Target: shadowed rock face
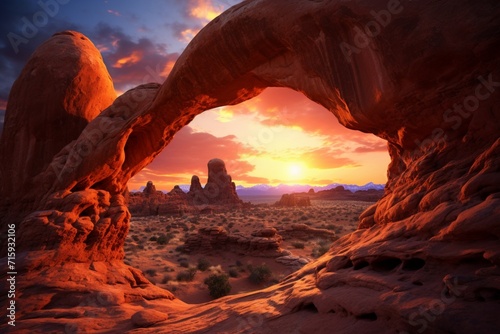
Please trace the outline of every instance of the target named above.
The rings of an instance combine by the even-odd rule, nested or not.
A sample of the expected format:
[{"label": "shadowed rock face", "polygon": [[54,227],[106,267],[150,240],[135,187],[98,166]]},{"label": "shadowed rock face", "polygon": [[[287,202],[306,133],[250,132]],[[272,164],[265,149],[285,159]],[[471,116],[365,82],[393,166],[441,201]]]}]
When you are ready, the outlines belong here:
[{"label": "shadowed rock face", "polygon": [[[254,0],[241,3],[214,20],[190,43],[163,85],[143,85],[124,94],[84,128],[76,142],[71,142],[52,158],[50,165],[33,178],[32,188],[11,198],[24,204],[23,210],[8,217],[17,224],[19,249],[28,263],[43,268],[50,253],[51,264],[74,260],[119,259],[130,216],[121,199],[127,180],[150,162],[166,146],[176,132],[202,111],[219,106],[236,104],[259,94],[265,87],[282,86],[298,90],[332,112],[345,127],[375,134],[387,140],[391,159],[385,196],[361,216],[360,230],[336,241],[328,253],[279,284],[256,294],[243,294],[191,308],[174,320],[151,330],[194,332],[209,328],[215,332],[331,332],[334,327],[338,333],[403,331],[456,332],[493,332],[498,329],[500,258],[500,215],[499,60],[500,5],[494,1],[365,1]],[[55,317],[50,309],[69,307],[62,302],[53,304],[42,288],[60,277],[48,270],[45,274],[53,279],[40,282],[30,293],[39,295],[36,303],[28,296],[20,300],[32,310],[43,310],[35,320],[24,320],[25,328]],[[69,290],[108,289],[106,279],[90,287],[77,280]],[[128,316],[124,312],[102,321],[110,327]],[[82,145],[92,138],[96,140],[92,150],[82,158]],[[11,108],[7,109],[6,133],[13,124]],[[19,289],[30,288],[30,277],[27,273]],[[157,301],[171,314],[172,301]],[[11,176],[2,174],[2,187]],[[85,331],[94,328],[76,321]],[[4,132],[2,150],[9,145]],[[4,212],[8,202],[1,198]]]}]

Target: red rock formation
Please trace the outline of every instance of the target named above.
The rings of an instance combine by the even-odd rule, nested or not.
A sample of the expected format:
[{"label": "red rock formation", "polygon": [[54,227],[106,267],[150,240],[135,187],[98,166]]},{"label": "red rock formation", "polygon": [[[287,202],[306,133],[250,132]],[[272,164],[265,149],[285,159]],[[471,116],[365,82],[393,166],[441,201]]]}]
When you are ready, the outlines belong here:
[{"label": "red rock formation", "polygon": [[278,257],[284,254],[280,246],[282,238],[275,230],[270,233],[270,230],[257,231],[249,236],[238,233],[233,233],[229,234],[223,227],[212,227],[199,229],[197,233],[190,234],[186,239],[183,251],[188,253],[195,252],[211,253],[214,251],[224,250],[242,255],[249,255],[267,257]]},{"label": "red rock formation", "polygon": [[[47,260],[35,262],[38,268],[68,261],[63,265],[42,271],[52,280],[33,283],[29,279],[36,269],[20,281],[20,329],[55,327],[62,308],[54,288],[80,297],[89,290],[81,287],[88,277],[72,276],[72,286],[62,285],[58,270],[66,273],[73,260],[118,259],[128,224],[128,213],[120,200],[128,179],[150,162],[180,128],[206,109],[238,103],[257,95],[267,86],[291,87],[328,109],[348,128],[372,133],[387,140],[391,159],[385,196],[364,214],[361,229],[336,241],[328,253],[275,286],[260,292],[226,297],[221,300],[191,308],[153,329],[175,332],[216,331],[277,333],[282,332],[352,333],[417,332],[491,333],[498,331],[500,244],[499,213],[500,170],[499,108],[500,48],[496,32],[500,30],[500,7],[496,1],[471,2],[467,0],[421,1],[366,0],[340,1],[257,0],[241,2],[205,27],[182,54],[163,86],[142,86],[123,95],[89,124],[76,141],[67,145],[37,177],[32,190],[15,200],[23,201],[34,212],[28,217],[10,215],[18,221],[19,245],[25,263],[37,253]],[[79,163],[72,163],[74,157],[81,157],[81,146],[107,120],[110,128],[99,136],[99,144]],[[129,312],[120,312],[113,316],[114,324],[132,323]],[[92,288],[109,289],[110,282],[102,280]],[[83,324],[81,320],[67,317],[63,323]],[[36,318],[26,319],[27,310],[35,312]],[[107,321],[90,328],[102,330]],[[173,303],[156,301],[167,309]],[[56,254],[47,261],[48,250]],[[9,176],[2,175],[2,185]]]},{"label": "red rock formation", "polygon": [[[34,52],[10,91],[0,149],[0,216],[11,222],[17,222],[22,215],[33,209],[29,203],[34,199],[26,199],[28,192],[35,190],[37,198],[44,195],[41,189],[34,189],[33,178],[48,167],[56,154],[65,146],[76,139],[91,120],[112,103],[116,96],[111,79],[99,52],[88,38],[78,32],[66,31],[54,35]],[[88,144],[80,147],[84,151],[91,150]],[[88,143],[92,138],[86,138]]]},{"label": "red rock formation", "polygon": [[326,229],[320,229],[311,227],[305,224],[292,224],[291,226],[286,226],[277,232],[282,236],[284,240],[292,239],[296,239],[307,240],[320,238],[325,239],[332,241],[336,239],[334,232]]},{"label": "red rock formation", "polygon": [[309,196],[296,194],[284,194],[279,201],[275,203],[275,206],[286,207],[307,206],[311,206],[311,204]]},{"label": "red rock formation", "polygon": [[198,177],[193,175],[191,182],[190,190],[188,194],[191,198],[193,204],[199,206],[218,205],[234,207],[243,204],[236,192],[236,187],[230,176],[227,172],[224,161],[216,158],[209,161],[207,165],[208,167],[208,178],[207,183],[203,189]]}]

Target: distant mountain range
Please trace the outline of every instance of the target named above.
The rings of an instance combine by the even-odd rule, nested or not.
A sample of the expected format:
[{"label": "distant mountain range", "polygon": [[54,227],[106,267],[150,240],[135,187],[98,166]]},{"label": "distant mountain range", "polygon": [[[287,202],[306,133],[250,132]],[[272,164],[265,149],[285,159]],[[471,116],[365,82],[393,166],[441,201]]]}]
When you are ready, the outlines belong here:
[{"label": "distant mountain range", "polygon": [[[239,196],[280,196],[284,194],[306,192],[312,189],[316,192],[333,189],[339,186],[354,193],[361,190],[383,190],[385,186],[384,184],[377,184],[370,182],[364,185],[360,185],[334,183],[324,186],[296,185],[289,185],[281,184],[276,186],[272,186],[264,184],[261,184],[250,187],[245,187],[240,185],[236,186],[236,190]],[[185,192],[189,192],[190,185],[180,185],[180,188]],[[145,187],[143,186],[138,190],[142,192]],[[165,194],[169,191],[162,190]]]},{"label": "distant mountain range", "polygon": [[296,185],[287,185],[281,184],[276,186],[272,186],[264,184],[256,185],[251,187],[237,186],[236,190],[239,196],[266,196],[279,195],[293,193],[308,192],[311,188],[316,192],[335,188],[339,186],[343,186],[347,190],[354,192],[362,190],[383,190],[385,186],[384,184],[374,184],[372,181],[364,185],[358,185],[334,183],[324,186]]}]

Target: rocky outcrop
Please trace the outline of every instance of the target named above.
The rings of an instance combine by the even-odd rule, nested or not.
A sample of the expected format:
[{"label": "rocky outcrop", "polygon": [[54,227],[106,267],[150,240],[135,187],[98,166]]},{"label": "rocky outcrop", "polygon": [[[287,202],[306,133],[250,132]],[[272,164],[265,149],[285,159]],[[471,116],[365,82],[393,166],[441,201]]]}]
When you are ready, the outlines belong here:
[{"label": "rocky outcrop", "polygon": [[142,192],[130,193],[128,199],[128,206],[130,211],[133,215],[140,216],[160,215],[177,216],[190,212],[194,212],[194,210],[190,204],[187,194],[182,191],[179,186],[175,186],[170,192],[166,194],[161,191],[157,191],[155,186],[152,181],[148,181],[147,185]]},{"label": "rocky outcrop", "polygon": [[[332,200],[355,201],[360,201],[375,202],[381,199],[384,194],[384,190],[369,189],[367,190],[360,190],[353,192],[346,189],[342,186],[338,186],[331,189],[315,192],[314,189],[310,189],[307,193],[301,193],[285,194],[276,205],[280,206],[294,206],[299,205],[294,203],[305,198],[309,200]],[[296,197],[292,199],[290,196]],[[290,205],[286,204],[290,202]]]},{"label": "rocky outcrop", "polygon": [[197,233],[189,235],[186,239],[183,251],[187,253],[197,252],[210,253],[217,250],[221,250],[228,251],[242,255],[249,255],[267,257],[277,257],[282,255],[283,250],[279,247],[282,240],[281,236],[274,229],[274,233],[264,233],[261,231],[257,231],[249,236],[241,233],[229,233],[223,227],[219,227],[203,228],[199,229]]},{"label": "rocky outcrop", "polygon": [[311,206],[311,204],[309,196],[296,194],[283,194],[280,200],[274,204],[275,206],[284,207],[298,207]]},{"label": "rocky outcrop", "polygon": [[311,227],[305,224],[292,224],[288,225],[277,231],[283,238],[284,240],[293,239],[307,240],[316,239],[324,239],[332,241],[336,240],[336,236],[334,232],[326,229],[320,229]]},{"label": "rocky outcrop", "polygon": [[[61,323],[83,326],[84,333],[131,324],[129,312],[103,313],[109,321],[92,322],[70,317],[61,319],[62,310],[70,308],[78,315],[107,309],[101,306],[79,307],[67,303],[89,294],[81,286],[87,283],[92,289],[136,291],[117,303],[132,303],[136,312],[156,296],[143,294],[146,289],[129,289],[129,285],[112,285],[127,273],[118,271],[112,278],[66,275],[71,267],[100,259],[114,261],[122,258],[122,245],[128,229],[129,214],[122,200],[127,181],[147,164],[168,144],[176,132],[204,110],[238,103],[260,94],[266,87],[279,86],[295,89],[333,113],[345,127],[377,135],[387,141],[391,160],[384,197],[365,213],[359,230],[334,242],[329,252],[278,284],[257,293],[242,294],[187,308],[167,300],[154,300],[155,306],[183,310],[150,332],[275,332],[355,333],[418,332],[490,333],[498,331],[500,245],[499,240],[500,142],[499,45],[496,32],[500,30],[500,5],[494,1],[443,0],[399,1],[372,0],[338,1],[253,0],[237,4],[206,26],[190,43],[163,85],[144,85],[124,94],[85,127],[78,138],[64,147],[33,179],[31,187],[0,201],[3,212],[13,203],[22,203],[22,209],[1,217],[2,228],[16,222],[18,251],[24,267],[19,267],[18,330],[61,330]],[[9,106],[1,146],[5,153],[9,128],[16,127]],[[2,170],[1,185],[9,187],[12,173]],[[81,149],[91,138],[99,143],[90,151]],[[53,121],[50,110],[44,111],[47,124]],[[8,244],[3,239],[1,245],[4,254]]]},{"label": "rocky outcrop", "polygon": [[208,161],[208,178],[207,183],[203,189],[199,179],[197,176],[193,176],[191,182],[190,190],[188,193],[193,204],[197,206],[220,205],[232,207],[242,206],[242,202],[239,198],[236,192],[236,187],[231,177],[227,172],[224,161],[216,158]]},{"label": "rocky outcrop", "polygon": [[[3,222],[19,222],[20,217],[29,213],[33,208],[31,203],[35,201],[34,197],[29,198],[28,194],[33,191],[38,198],[44,195],[43,190],[36,185],[34,179],[38,174],[47,169],[54,158],[65,146],[78,138],[86,126],[103,110],[111,105],[116,96],[110,76],[99,52],[90,40],[79,32],[65,31],[54,35],[34,52],[10,91],[0,147],[0,216]],[[77,164],[85,157],[91,154],[92,144],[97,138],[91,136],[83,138],[79,148],[80,154],[71,156],[70,164]],[[6,235],[2,231],[2,238]]]},{"label": "rocky outcrop", "polygon": [[167,194],[157,190],[152,181],[149,180],[145,188],[142,192],[137,192],[129,194],[129,209],[132,214],[141,216],[154,215],[181,215],[187,213],[206,213],[238,208],[244,207],[243,203],[237,195],[235,185],[231,178],[227,173],[224,162],[219,159],[211,159],[208,164],[208,172],[209,176],[205,188],[202,187],[199,177],[195,175],[191,178],[190,192],[186,193],[177,185]]}]

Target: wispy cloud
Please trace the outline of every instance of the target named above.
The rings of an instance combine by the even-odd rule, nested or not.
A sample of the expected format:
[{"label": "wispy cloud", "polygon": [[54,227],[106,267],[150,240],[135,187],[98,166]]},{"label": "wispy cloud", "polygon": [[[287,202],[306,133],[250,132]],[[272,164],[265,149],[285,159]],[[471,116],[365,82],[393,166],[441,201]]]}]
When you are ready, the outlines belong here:
[{"label": "wispy cloud", "polygon": [[111,26],[101,22],[96,28],[93,34],[95,42],[101,51],[104,59],[107,64],[117,90],[122,92],[140,84],[148,82],[163,82],[166,77],[170,72],[178,57],[178,53],[170,53],[165,45],[160,43],[156,43],[147,38],[141,38],[137,40],[126,34],[120,28]]},{"label": "wispy cloud", "polygon": [[119,17],[123,15],[119,12],[111,9],[108,9],[107,12],[112,15]]},{"label": "wispy cloud", "polygon": [[207,21],[211,21],[216,17],[221,14],[224,9],[224,6],[220,4],[216,4],[214,1],[208,0],[189,0],[188,3],[189,3],[188,8],[188,12],[190,16],[195,18],[200,19]]}]

